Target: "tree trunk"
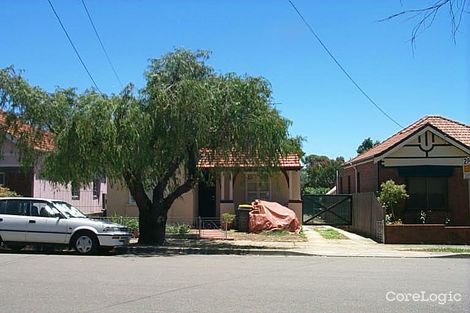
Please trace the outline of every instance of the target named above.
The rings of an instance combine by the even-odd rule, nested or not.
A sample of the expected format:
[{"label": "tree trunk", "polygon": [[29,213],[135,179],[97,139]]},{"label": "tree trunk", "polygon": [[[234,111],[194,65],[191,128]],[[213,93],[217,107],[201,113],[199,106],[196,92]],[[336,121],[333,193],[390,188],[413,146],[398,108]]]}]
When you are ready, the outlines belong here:
[{"label": "tree trunk", "polygon": [[157,209],[156,207],[152,207],[149,211],[139,211],[139,244],[156,245],[165,245],[166,228],[167,214],[167,210]]}]

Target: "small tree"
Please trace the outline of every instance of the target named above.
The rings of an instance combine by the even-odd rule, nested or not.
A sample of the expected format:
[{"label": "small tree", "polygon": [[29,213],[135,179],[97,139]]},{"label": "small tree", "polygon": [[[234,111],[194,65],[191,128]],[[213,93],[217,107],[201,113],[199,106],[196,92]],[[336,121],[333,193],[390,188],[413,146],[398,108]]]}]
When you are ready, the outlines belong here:
[{"label": "small tree", "polygon": [[381,184],[381,190],[379,194],[378,200],[385,209],[386,213],[391,214],[391,220],[394,221],[395,219],[394,209],[399,202],[409,197],[409,196],[406,192],[406,186],[403,184],[398,186],[393,180],[389,180]]}]

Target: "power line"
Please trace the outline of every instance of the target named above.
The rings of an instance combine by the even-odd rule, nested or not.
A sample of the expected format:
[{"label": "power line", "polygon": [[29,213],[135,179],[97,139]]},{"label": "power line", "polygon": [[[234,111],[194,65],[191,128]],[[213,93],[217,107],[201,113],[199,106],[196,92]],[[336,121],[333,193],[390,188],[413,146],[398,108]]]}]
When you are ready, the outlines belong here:
[{"label": "power line", "polygon": [[51,1],[47,0],[50,5],[51,8],[58,21],[68,40],[76,54],[80,62],[85,70],[92,81],[95,87],[98,91],[98,92],[102,93],[94,79],[83,60],[78,51],[67,31],[56,11]]},{"label": "power line", "polygon": [[397,125],[401,128],[404,127],[399,123],[386,112],[367,94],[351,76],[339,62],[336,58],[323,42],[303,16],[291,0],[288,0],[291,5],[306,26],[327,53],[341,70],[355,86],[374,106],[391,121]]},{"label": "power line", "polygon": [[81,0],[83,6],[85,10],[89,20],[92,26],[96,36],[107,59],[108,62],[113,72],[115,77],[119,83],[122,89],[123,85],[122,82],[115,68],[103,43],[91,16],[87,7],[84,0]]}]

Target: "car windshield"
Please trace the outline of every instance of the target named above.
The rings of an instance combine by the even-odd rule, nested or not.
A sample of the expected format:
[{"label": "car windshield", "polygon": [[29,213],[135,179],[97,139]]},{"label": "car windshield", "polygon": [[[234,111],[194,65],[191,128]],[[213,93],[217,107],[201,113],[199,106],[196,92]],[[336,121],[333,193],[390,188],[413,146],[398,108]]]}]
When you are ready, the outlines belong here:
[{"label": "car windshield", "polygon": [[65,202],[53,201],[54,205],[68,218],[87,218],[79,209]]}]

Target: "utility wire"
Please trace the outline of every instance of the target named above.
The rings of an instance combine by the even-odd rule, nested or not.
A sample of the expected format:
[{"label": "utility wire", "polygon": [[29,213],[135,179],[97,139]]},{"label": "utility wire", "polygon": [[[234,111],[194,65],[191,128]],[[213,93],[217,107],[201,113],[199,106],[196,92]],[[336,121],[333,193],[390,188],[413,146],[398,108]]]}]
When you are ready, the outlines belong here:
[{"label": "utility wire", "polygon": [[108,62],[113,72],[115,77],[119,83],[122,89],[123,85],[122,82],[115,68],[103,43],[91,16],[87,7],[84,0],[81,0],[83,6],[85,10],[89,20],[92,26],[96,36],[107,59]]},{"label": "utility wire", "polygon": [[306,26],[327,53],[341,70],[355,86],[380,112],[384,115],[391,121],[397,125],[401,128],[404,127],[399,123],[386,112],[367,94],[351,76],[322,41],[318,35],[315,32],[311,26],[306,20],[291,0],[288,0],[291,5]]},{"label": "utility wire", "polygon": [[77,49],[67,31],[56,11],[51,1],[47,0],[52,10],[58,21],[68,40],[76,54],[80,62],[90,78],[98,92],[102,93],[96,82],[87,67],[79,53]]}]

